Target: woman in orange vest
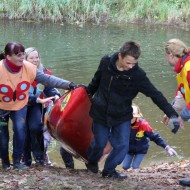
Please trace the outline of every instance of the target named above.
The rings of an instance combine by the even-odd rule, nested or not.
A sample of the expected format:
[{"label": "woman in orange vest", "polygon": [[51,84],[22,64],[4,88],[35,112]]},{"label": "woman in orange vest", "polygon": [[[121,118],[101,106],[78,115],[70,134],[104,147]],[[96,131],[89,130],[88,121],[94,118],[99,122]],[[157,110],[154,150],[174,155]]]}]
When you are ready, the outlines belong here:
[{"label": "woman in orange vest", "polygon": [[8,170],[10,168],[9,151],[9,133],[8,128],[4,123],[11,119],[13,124],[13,155],[12,153],[13,161],[13,168],[18,169],[24,169],[27,167],[20,162],[24,149],[25,138],[26,120],[27,106],[30,86],[35,80],[47,86],[51,87],[60,88],[68,90],[76,88],[77,86],[75,83],[53,76],[45,74],[39,70],[38,70],[36,66],[31,63],[24,60],[24,55],[25,49],[23,45],[19,43],[15,42],[10,42],[5,45],[4,52],[0,54],[0,118],[0,153],[2,161],[2,166],[4,170]]}]

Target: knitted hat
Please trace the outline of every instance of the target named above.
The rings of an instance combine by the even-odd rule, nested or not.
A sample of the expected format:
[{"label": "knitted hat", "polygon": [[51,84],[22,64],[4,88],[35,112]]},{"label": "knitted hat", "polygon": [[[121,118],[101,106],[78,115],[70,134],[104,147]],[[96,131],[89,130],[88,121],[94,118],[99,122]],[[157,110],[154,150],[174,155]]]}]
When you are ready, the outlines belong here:
[{"label": "knitted hat", "polygon": [[133,117],[143,117],[143,116],[138,106],[134,105],[132,105],[133,111]]}]

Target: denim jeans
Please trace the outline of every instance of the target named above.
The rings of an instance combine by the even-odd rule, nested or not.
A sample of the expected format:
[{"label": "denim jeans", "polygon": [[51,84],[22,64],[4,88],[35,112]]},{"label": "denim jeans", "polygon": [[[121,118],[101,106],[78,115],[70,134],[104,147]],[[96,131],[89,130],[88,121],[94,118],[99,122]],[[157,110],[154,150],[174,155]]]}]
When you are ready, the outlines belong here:
[{"label": "denim jeans", "polygon": [[[26,106],[21,109],[17,111],[11,111],[10,114],[3,118],[2,116],[0,119],[0,149],[2,160],[4,160],[8,159],[9,151],[9,136],[8,123],[9,117],[11,118],[13,126],[13,160],[20,159],[23,153],[24,147],[25,137],[26,119],[26,114],[27,108]],[[6,123],[7,121],[7,125]]]},{"label": "denim jeans", "polygon": [[61,146],[60,149],[60,153],[63,160],[66,166],[70,164],[70,165],[73,164],[74,164],[74,162],[72,154],[71,154],[67,151]]},{"label": "denim jeans", "polygon": [[10,117],[13,123],[13,155],[13,159],[20,159],[22,156],[24,149],[25,138],[26,130],[26,118],[27,106],[25,106],[25,107],[17,111],[11,111],[10,113]]},{"label": "denim jeans", "polygon": [[103,151],[107,143],[107,141],[109,141],[112,147],[112,149],[105,162],[104,168],[104,172],[110,174],[114,172],[116,167],[122,162],[129,148],[130,127],[131,123],[128,121],[122,123],[118,125],[113,126],[110,128],[94,121],[93,124],[92,130],[94,135],[94,138],[91,143],[87,153],[88,157],[88,161],[92,163],[97,163],[100,159],[103,153]]},{"label": "denim jeans", "polygon": [[34,158],[38,160],[43,160],[44,154],[44,147],[43,128],[43,117],[42,108],[41,104],[36,104],[32,106],[28,106],[27,117],[26,136],[24,151],[24,158],[26,162],[29,159],[31,159],[31,151],[32,151]]},{"label": "denim jeans", "polygon": [[126,154],[126,155],[122,163],[123,170],[124,169],[126,170],[132,167],[134,169],[135,169],[139,168],[141,163],[144,158],[145,154]]},{"label": "denim jeans", "polygon": [[8,125],[9,115],[5,116],[7,117],[0,117],[0,157],[3,161],[7,163],[9,160],[9,132]]},{"label": "denim jeans", "polygon": [[182,108],[182,111],[180,113],[181,118],[185,121],[188,121],[189,123],[190,119],[190,110],[185,106],[183,110]]}]

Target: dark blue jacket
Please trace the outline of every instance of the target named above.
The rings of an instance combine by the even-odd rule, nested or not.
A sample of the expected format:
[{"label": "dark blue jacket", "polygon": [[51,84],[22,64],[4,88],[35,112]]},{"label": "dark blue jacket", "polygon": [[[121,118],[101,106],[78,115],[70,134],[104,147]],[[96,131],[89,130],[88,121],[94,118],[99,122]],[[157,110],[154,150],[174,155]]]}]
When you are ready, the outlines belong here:
[{"label": "dark blue jacket", "polygon": [[135,123],[135,125],[133,126],[131,126],[130,140],[129,145],[129,154],[146,154],[149,148],[149,142],[150,140],[155,142],[155,143],[163,148],[165,148],[167,145],[163,138],[157,133],[153,131],[153,130],[150,126],[148,122],[144,119],[140,119],[140,121]]}]

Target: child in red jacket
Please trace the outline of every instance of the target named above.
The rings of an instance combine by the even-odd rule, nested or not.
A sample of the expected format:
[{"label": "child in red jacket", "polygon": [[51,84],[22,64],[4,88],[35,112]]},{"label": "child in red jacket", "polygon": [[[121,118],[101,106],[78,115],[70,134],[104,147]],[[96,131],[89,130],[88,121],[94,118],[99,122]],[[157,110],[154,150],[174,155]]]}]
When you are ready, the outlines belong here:
[{"label": "child in red jacket", "polygon": [[149,144],[149,140],[153,141],[158,145],[165,149],[171,156],[173,155],[177,155],[176,151],[173,149],[168,145],[166,143],[162,137],[152,129],[150,125],[143,117],[138,106],[134,105],[132,106],[133,110],[133,118],[131,121],[131,129],[129,146],[129,150],[124,159],[122,163],[122,167],[126,170],[132,167],[133,169],[139,168],[141,163],[148,151],[150,145]]}]

